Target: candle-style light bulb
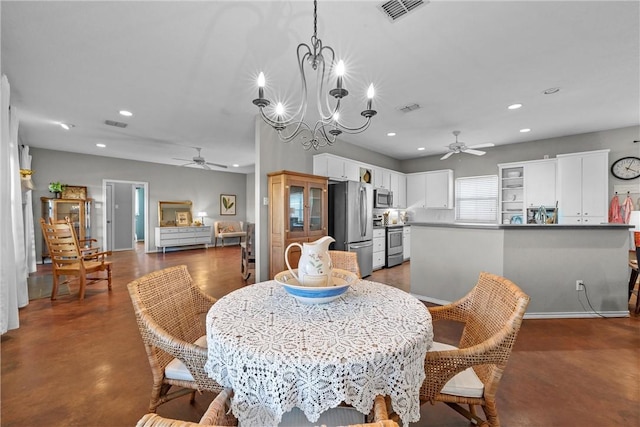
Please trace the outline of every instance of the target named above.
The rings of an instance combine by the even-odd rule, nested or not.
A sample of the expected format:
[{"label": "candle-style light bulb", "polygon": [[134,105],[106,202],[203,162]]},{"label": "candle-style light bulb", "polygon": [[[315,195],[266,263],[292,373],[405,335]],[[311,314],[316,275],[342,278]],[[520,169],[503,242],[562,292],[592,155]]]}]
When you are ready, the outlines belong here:
[{"label": "candle-style light bulb", "polygon": [[367,105],[367,109],[370,110],[371,110],[372,106],[372,101],[375,93],[373,84],[371,83],[369,87],[368,86],[367,94],[368,100]]},{"label": "candle-style light bulb", "polygon": [[262,72],[260,72],[257,81],[259,89],[259,94],[258,98],[261,99],[265,98],[264,97],[265,78],[264,73]]},{"label": "candle-style light bulb", "polygon": [[278,102],[277,106],[276,104],[275,112],[279,120],[284,114],[285,110],[284,105],[280,102]]},{"label": "candle-style light bulb", "polygon": [[337,84],[337,88],[340,89],[342,88],[342,79],[344,75],[345,71],[345,68],[344,63],[341,59],[336,66]]}]

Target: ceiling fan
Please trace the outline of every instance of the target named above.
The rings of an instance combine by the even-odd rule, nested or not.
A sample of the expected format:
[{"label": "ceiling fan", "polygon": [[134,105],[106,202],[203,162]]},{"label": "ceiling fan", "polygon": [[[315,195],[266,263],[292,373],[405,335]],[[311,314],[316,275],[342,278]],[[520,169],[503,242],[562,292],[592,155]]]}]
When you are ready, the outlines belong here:
[{"label": "ceiling fan", "polygon": [[445,160],[454,154],[461,153],[466,153],[475,155],[480,156],[486,154],[484,151],[476,150],[478,148],[485,148],[492,147],[496,144],[491,143],[487,143],[479,144],[468,146],[463,142],[458,142],[458,136],[460,133],[460,131],[456,130],[452,132],[456,139],[455,143],[450,144],[448,147],[450,151],[443,156],[440,160]]},{"label": "ceiling fan", "polygon": [[205,158],[201,156],[201,148],[195,147],[191,147],[197,150],[198,154],[190,160],[187,159],[173,158],[175,160],[179,160],[189,162],[191,162],[180,166],[185,166],[196,165],[200,166],[204,169],[211,170],[210,166],[213,166],[226,169],[228,167],[225,165],[208,162],[206,162]]}]

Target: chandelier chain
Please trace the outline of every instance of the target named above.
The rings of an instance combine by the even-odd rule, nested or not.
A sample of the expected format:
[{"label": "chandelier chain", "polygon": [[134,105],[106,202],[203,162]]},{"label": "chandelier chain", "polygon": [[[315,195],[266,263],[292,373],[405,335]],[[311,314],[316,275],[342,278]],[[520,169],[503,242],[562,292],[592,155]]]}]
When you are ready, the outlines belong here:
[{"label": "chandelier chain", "polygon": [[317,0],[314,0],[314,33],[313,38],[314,40],[317,39]]}]

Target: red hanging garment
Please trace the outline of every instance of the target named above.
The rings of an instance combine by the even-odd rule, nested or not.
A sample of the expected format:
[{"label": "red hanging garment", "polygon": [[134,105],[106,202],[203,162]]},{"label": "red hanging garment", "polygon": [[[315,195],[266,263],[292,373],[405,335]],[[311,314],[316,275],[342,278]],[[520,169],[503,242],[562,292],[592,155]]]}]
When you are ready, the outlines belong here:
[{"label": "red hanging garment", "polygon": [[623,204],[622,209],[622,217],[623,223],[628,224],[630,219],[631,213],[634,209],[633,201],[629,195],[627,195]]},{"label": "red hanging garment", "polygon": [[617,197],[617,193],[612,199],[610,203],[608,219],[609,223],[623,223],[622,216],[621,218],[620,211],[620,205],[618,195]]}]

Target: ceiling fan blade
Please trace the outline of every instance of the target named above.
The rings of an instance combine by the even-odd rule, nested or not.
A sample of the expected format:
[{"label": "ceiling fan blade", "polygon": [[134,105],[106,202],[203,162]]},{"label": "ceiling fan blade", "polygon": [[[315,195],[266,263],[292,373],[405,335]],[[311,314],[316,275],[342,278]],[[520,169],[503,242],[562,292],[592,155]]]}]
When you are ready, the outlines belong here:
[{"label": "ceiling fan blade", "polygon": [[228,166],[220,164],[213,163],[209,162],[206,162],[207,165],[215,166],[221,168],[226,168],[224,169],[228,168]]},{"label": "ceiling fan blade", "polygon": [[202,169],[211,170],[211,168],[205,163],[203,163],[200,165],[204,168]]},{"label": "ceiling fan blade", "polygon": [[468,148],[462,152],[466,153],[471,154],[479,156],[485,155],[486,153],[487,152],[471,149]]},{"label": "ceiling fan blade", "polygon": [[466,148],[472,148],[470,149],[479,148],[486,148],[493,147],[496,145],[493,143],[481,143],[483,144],[478,144],[469,146]]},{"label": "ceiling fan blade", "polygon": [[454,151],[451,151],[447,153],[439,160],[445,160],[447,159],[455,153]]},{"label": "ceiling fan blade", "polygon": [[179,166],[183,167],[188,166],[196,164],[195,162],[192,162],[190,163],[185,164]]},{"label": "ceiling fan blade", "polygon": [[192,159],[187,159],[175,158],[171,158],[174,160],[184,161],[188,162],[192,162]]}]

